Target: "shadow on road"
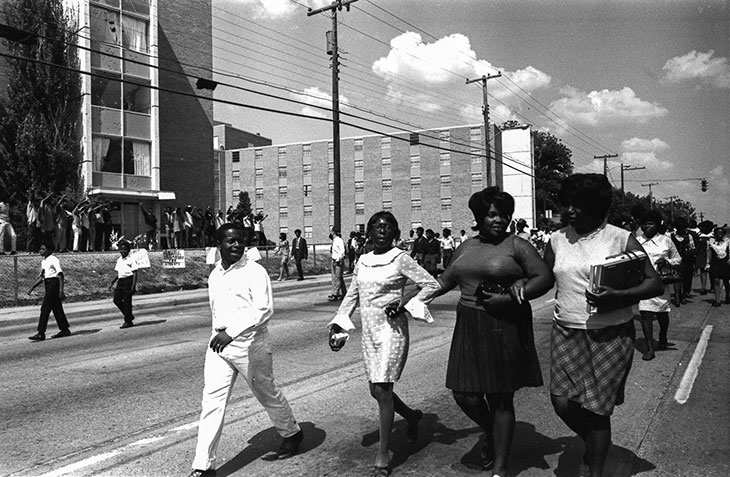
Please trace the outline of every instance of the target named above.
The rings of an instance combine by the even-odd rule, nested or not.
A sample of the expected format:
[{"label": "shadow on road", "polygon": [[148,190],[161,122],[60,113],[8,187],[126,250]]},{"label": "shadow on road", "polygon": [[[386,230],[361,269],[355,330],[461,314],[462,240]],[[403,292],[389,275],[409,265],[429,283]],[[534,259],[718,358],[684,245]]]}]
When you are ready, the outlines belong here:
[{"label": "shadow on road", "polygon": [[[279,447],[282,439],[279,435],[275,428],[271,427],[253,436],[248,442],[249,446],[245,448],[237,455],[216,470],[216,475],[220,477],[229,475],[236,472],[258,459],[270,461],[277,460],[276,455],[276,451]],[[324,442],[326,435],[325,431],[317,428],[313,423],[307,422],[299,423],[304,435],[304,440],[300,446],[298,454],[302,454],[318,447]]]}]

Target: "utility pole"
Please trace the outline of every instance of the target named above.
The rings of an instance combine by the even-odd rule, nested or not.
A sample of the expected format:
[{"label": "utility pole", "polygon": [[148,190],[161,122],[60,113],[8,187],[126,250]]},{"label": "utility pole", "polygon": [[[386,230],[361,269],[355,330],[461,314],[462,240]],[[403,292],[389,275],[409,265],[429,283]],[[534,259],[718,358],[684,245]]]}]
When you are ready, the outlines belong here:
[{"label": "utility pole", "polygon": [[641,184],[641,186],[645,186],[649,187],[649,196],[648,194],[650,205],[650,207],[653,211],[654,207],[654,206],[652,194],[652,187],[653,185],[657,185],[660,183],[656,182],[650,182],[652,183],[645,184]]},{"label": "utility pole", "polygon": [[670,200],[670,212],[671,222],[674,223],[674,200],[678,199],[679,197],[675,195],[673,195],[666,198]]},{"label": "utility pole", "polygon": [[603,159],[603,175],[607,177],[608,176],[607,159],[610,158],[614,158],[619,156],[616,154],[607,154],[605,155],[594,155],[594,159]]},{"label": "utility pole", "polygon": [[501,72],[499,72],[495,75],[484,75],[479,78],[473,79],[471,80],[467,79],[465,84],[470,84],[476,82],[482,82],[483,100],[483,106],[482,108],[485,131],[484,140],[485,144],[486,164],[486,181],[487,187],[491,187],[493,185],[492,176],[492,165],[489,123],[489,109],[487,87],[487,81],[490,79],[497,78],[502,76]]},{"label": "utility pole", "polygon": [[337,10],[341,11],[344,6],[348,12],[351,4],[358,0],[335,0],[328,6],[314,10],[309,7],[307,16],[311,16],[328,11],[332,11],[332,30],[327,33],[327,49],[332,58],[331,62],[332,78],[332,113],[333,135],[333,168],[334,220],[333,227],[342,233],[341,224],[341,188],[340,165],[339,98],[339,60],[337,34]]},{"label": "utility pole", "polygon": [[[624,185],[624,171],[629,171],[645,169],[645,167],[644,166],[638,167],[633,167],[628,165],[624,165],[622,162],[621,167],[621,191],[623,196],[625,194]],[[607,171],[605,171],[605,165],[604,168],[604,176]]]}]

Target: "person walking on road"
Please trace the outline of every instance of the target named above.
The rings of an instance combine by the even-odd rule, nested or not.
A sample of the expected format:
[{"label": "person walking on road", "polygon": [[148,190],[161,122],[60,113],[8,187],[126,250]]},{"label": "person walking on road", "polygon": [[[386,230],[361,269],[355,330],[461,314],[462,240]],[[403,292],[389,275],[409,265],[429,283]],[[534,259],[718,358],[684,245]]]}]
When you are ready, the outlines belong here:
[{"label": "person walking on road", "polygon": [[509,233],[507,229],[514,211],[514,197],[496,187],[489,187],[472,195],[468,204],[473,214],[478,232],[477,237],[467,240],[456,249],[450,265],[439,277],[440,288],[436,295],[444,294],[458,285],[462,292],[456,311],[456,320],[447,368],[446,387],[452,390],[455,401],[465,414],[482,428],[485,434],[479,462],[467,464],[477,470],[492,470],[495,476],[507,476],[506,469],[515,426],[514,393],[524,387],[540,387],[543,383],[534,338],[532,322],[533,318],[529,300],[544,295],[553,286],[553,275],[536,251],[529,243]]},{"label": "person walking on road", "polygon": [[302,260],[306,260],[308,257],[308,250],[307,241],[301,235],[301,230],[299,229],[294,230],[295,237],[292,242],[292,255],[295,262],[298,275],[298,281],[304,280],[302,264]]},{"label": "person walking on road", "polygon": [[279,234],[279,243],[277,247],[274,252],[274,256],[280,255],[279,274],[277,281],[283,281],[289,279],[289,265],[288,265],[290,257],[290,246],[289,242],[287,238],[287,234],[283,232]]},{"label": "person walking on road", "polygon": [[725,293],[725,303],[730,305],[730,263],[730,242],[725,236],[725,228],[719,226],[714,228],[713,232],[713,236],[708,242],[708,252],[709,262],[708,267],[710,275],[713,281],[715,298],[711,306],[718,307],[721,305],[721,286],[724,285]]},{"label": "person walking on road", "polygon": [[[662,219],[659,213],[655,211],[649,211],[641,220],[641,229],[643,234],[636,237],[646,252],[654,268],[658,270],[662,267],[678,267],[682,259],[673,241],[665,235],[657,233],[657,228],[661,223]],[[668,350],[668,340],[667,336],[669,323],[670,301],[664,294],[656,297],[639,301],[639,307],[642,329],[647,349],[641,359],[647,361],[655,358],[653,335],[653,320],[657,321],[659,325],[659,339],[656,350]]]},{"label": "person walking on road", "polygon": [[331,302],[341,300],[345,295],[347,291],[344,280],[344,269],[346,253],[346,247],[344,242],[340,235],[339,230],[333,228],[330,234],[331,244],[331,276],[332,284],[331,293],[327,300]]},{"label": "person walking on road", "polygon": [[387,477],[391,473],[389,449],[394,413],[401,415],[408,423],[408,439],[416,440],[418,435],[417,425],[423,416],[422,411],[410,408],[393,392],[394,383],[399,380],[407,358],[409,344],[408,321],[404,308],[407,299],[403,297],[403,289],[408,280],[414,281],[419,290],[413,300],[420,302],[421,318],[432,321],[424,306],[438,288],[437,282],[404,251],[393,245],[400,234],[397,221],[391,212],[382,211],[373,215],[368,222],[366,232],[374,247],[373,251],[362,255],[356,264],[351,285],[335,316],[329,324],[329,341],[332,351],[339,351],[345,343],[349,332],[356,329],[350,318],[359,302],[362,321],[362,348],[370,393],[378,401],[380,440],[372,477]]},{"label": "person walking on road", "polygon": [[45,287],[45,294],[41,308],[37,333],[28,338],[33,341],[44,341],[45,333],[51,310],[60,331],[51,337],[58,338],[70,336],[70,327],[61,302],[65,300],[64,287],[64,274],[59,259],[53,254],[54,248],[52,241],[48,240],[41,244],[39,253],[43,257],[40,274],[29,290],[29,296],[42,281]]},{"label": "person walking on road", "polygon": [[426,253],[428,240],[424,236],[424,228],[419,226],[416,230],[416,235],[413,241],[413,244],[411,252],[411,257],[415,259],[420,266],[424,266],[424,258]]},{"label": "person walking on road", "polygon": [[247,383],[253,395],[264,408],[283,441],[276,454],[278,459],[285,459],[296,454],[303,439],[303,433],[292,412],[288,402],[274,381],[272,356],[268,328],[268,323],[273,313],[273,301],[271,281],[265,268],[248,258],[245,253],[246,245],[244,232],[240,224],[226,223],[216,231],[216,239],[219,244],[220,260],[210,274],[208,282],[209,298],[212,315],[212,332],[205,358],[202,408],[198,430],[197,444],[190,477],[200,477],[215,474],[216,453],[223,427],[225,411],[235,381],[239,373]]},{"label": "person walking on road", "polygon": [[134,326],[133,322],[134,318],[133,312],[132,297],[136,291],[137,278],[138,268],[135,259],[130,255],[131,245],[129,241],[125,240],[121,240],[118,244],[120,255],[116,262],[115,270],[116,275],[110,284],[109,289],[113,289],[115,284],[113,301],[122,313],[124,318],[124,323],[119,328],[124,329]]},{"label": "person walking on road", "polygon": [[659,296],[663,291],[662,283],[650,262],[646,261],[643,281],[634,287],[621,290],[605,287],[598,292],[588,290],[591,265],[599,263],[607,257],[630,251],[645,251],[631,232],[606,223],[606,219],[612,200],[612,188],[607,178],[599,174],[574,174],[563,180],[558,198],[566,209],[564,215],[569,225],[553,233],[544,255],[545,261],[554,274],[556,281],[556,299],[551,338],[551,373],[550,394],[555,413],[586,443],[583,459],[591,477],[601,477],[611,441],[611,416],[615,406],[623,403],[625,385],[634,355],[635,330],[631,305],[641,300]]},{"label": "person walking on road", "polygon": [[454,239],[451,235],[451,230],[448,228],[444,228],[442,232],[442,238],[440,239],[441,245],[441,250],[442,262],[444,270],[447,268],[451,261],[453,254],[454,250],[456,246]]}]

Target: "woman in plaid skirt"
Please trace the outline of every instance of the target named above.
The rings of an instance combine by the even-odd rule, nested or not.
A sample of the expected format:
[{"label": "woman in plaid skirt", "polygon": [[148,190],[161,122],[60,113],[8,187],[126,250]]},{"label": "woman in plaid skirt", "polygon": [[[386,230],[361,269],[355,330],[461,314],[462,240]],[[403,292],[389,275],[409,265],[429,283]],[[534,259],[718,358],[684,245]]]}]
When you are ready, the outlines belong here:
[{"label": "woman in plaid skirt", "polygon": [[575,174],[564,180],[558,198],[567,209],[563,215],[569,225],[554,233],[545,251],[544,259],[555,275],[557,291],[551,340],[551,400],[557,415],[586,443],[583,461],[593,477],[601,477],[611,441],[611,428],[610,419],[614,406],[623,402],[624,385],[633,359],[635,334],[631,304],[660,295],[664,289],[656,272],[648,259],[644,268],[644,280],[637,286],[621,290],[604,287],[598,292],[588,291],[591,265],[601,262],[607,257],[627,251],[645,251],[631,232],[605,223],[612,198],[612,188],[606,177],[598,174]]}]

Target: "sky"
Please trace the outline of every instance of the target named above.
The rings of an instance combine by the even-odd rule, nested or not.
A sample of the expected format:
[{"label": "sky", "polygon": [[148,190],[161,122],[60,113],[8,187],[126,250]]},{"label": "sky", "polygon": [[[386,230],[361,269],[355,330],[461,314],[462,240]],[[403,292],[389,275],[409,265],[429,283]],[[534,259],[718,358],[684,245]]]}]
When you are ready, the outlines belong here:
[{"label": "sky", "polygon": [[[557,136],[572,152],[576,172],[603,172],[603,160],[594,156],[618,155],[608,160],[609,179],[620,188],[621,163],[636,170],[625,170],[625,190],[644,196],[651,192],[656,200],[667,202],[672,195],[691,203],[703,217],[721,224],[730,220],[730,2],[719,0],[358,0],[338,13],[338,38],[341,60],[339,88],[341,120],[366,129],[343,125],[341,137],[482,123],[482,87],[465,81],[487,75],[503,75],[487,81],[490,121],[499,124],[512,119]],[[331,12],[308,16],[308,9],[331,4],[322,0],[213,0],[213,65],[217,99],[234,104],[214,103],[215,119],[267,137],[277,144],[332,139],[330,116],[332,80],[324,33],[332,28]],[[709,191],[700,191],[700,178],[708,179]]]}]

